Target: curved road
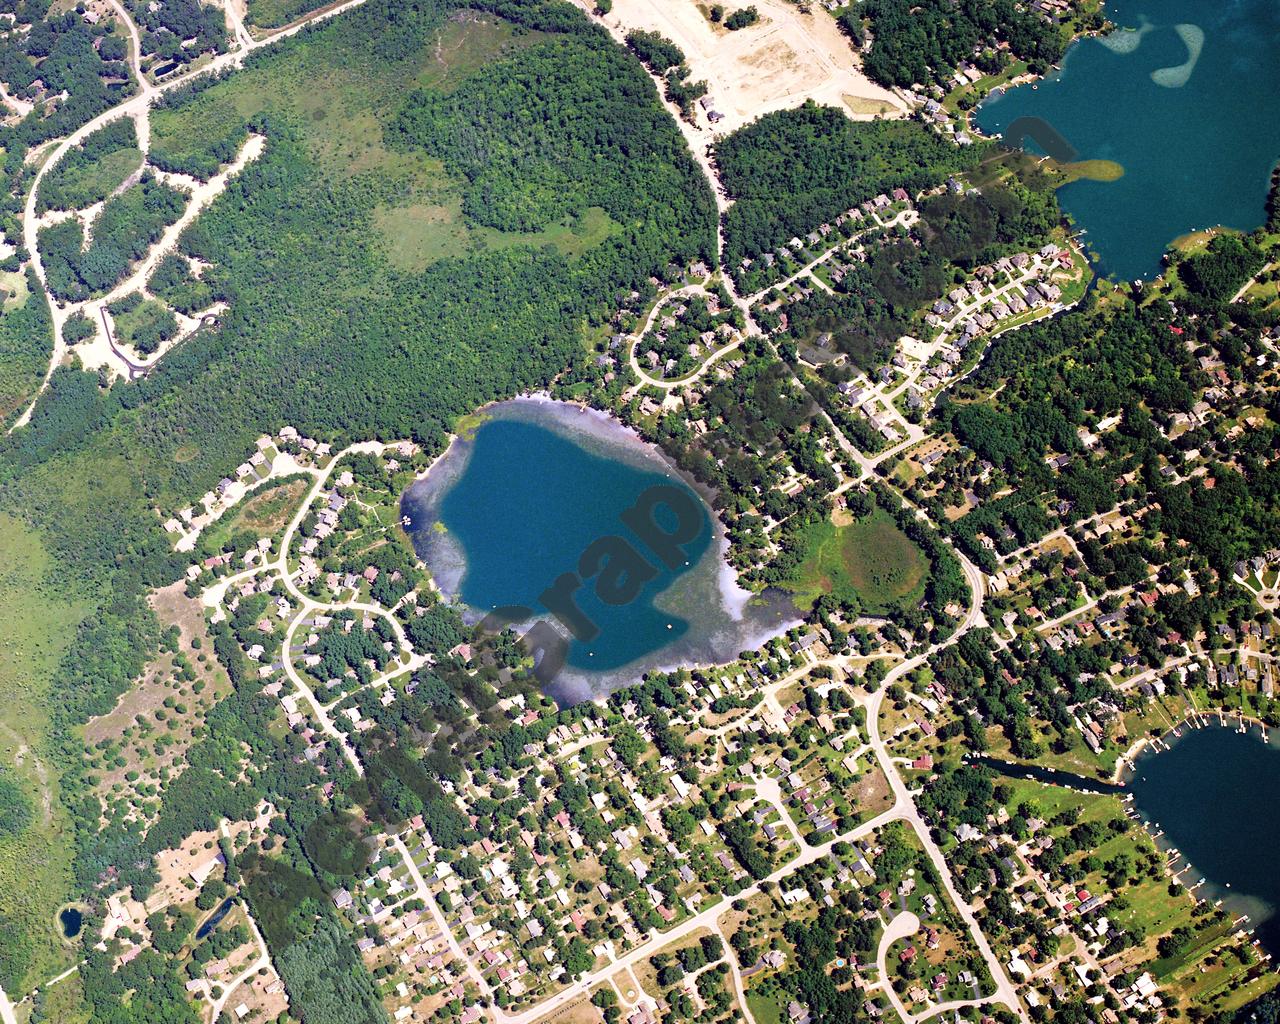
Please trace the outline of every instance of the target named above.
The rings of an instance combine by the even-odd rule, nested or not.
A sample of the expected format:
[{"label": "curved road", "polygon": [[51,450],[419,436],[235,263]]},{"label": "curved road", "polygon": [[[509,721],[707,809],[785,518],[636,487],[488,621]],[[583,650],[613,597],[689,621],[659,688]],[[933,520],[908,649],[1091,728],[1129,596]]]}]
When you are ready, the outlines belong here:
[{"label": "curved road", "polygon": [[[338,6],[317,12],[312,16],[273,34],[216,57],[201,68],[177,76],[161,85],[152,85],[139,75],[139,93],[97,116],[61,140],[43,162],[31,182],[23,213],[23,241],[39,281],[50,303],[53,336],[51,357],[41,385],[28,406],[9,431],[26,424],[36,403],[56,368],[66,355],[67,347],[62,340],[62,327],[71,310],[62,308],[49,292],[46,274],[38,249],[39,224],[36,214],[36,203],[41,179],[73,147],[79,144],[89,135],[110,122],[125,116],[136,117],[144,126],[151,105],[167,92],[185,85],[205,74],[212,74],[241,64],[248,53],[294,35],[308,25],[336,16],[360,5],[365,0],[348,0]],[[137,75],[140,42],[136,26],[116,1],[113,5],[129,30],[134,46],[132,65]]]},{"label": "curved road", "polygon": [[[949,898],[970,930],[996,984],[996,995],[979,1003],[1002,1002],[1026,1022],[1028,1018],[971,909],[955,889],[950,870],[900,776],[894,768],[879,729],[879,710],[888,687],[984,620],[982,614],[984,583],[981,572],[956,550],[971,591],[970,606],[953,636],[898,664],[866,702],[870,746],[889,783],[894,800],[893,807],[846,834],[814,847],[799,840],[799,855],[738,895],[747,899],[761,891],[762,881],[776,883],[799,868],[825,856],[836,842],[856,840],[895,820],[909,822],[937,870]],[[359,5],[364,0],[349,0],[261,40],[245,42],[248,34],[232,24],[241,49],[219,56],[201,70],[187,73],[157,87],[140,80],[141,92],[94,119],[60,142],[39,170],[28,194],[23,237],[42,287],[48,290],[44,269],[38,254],[34,208],[41,177],[73,146],[110,121],[125,115],[144,119],[156,98],[204,73],[238,65],[248,52],[293,34],[312,22],[332,17]],[[652,955],[658,949],[705,927],[713,927],[728,903],[718,902],[666,932],[655,932],[634,949],[556,995],[516,1014],[493,1006],[490,1011],[502,1024],[529,1024],[580,996],[581,992]],[[308,598],[295,586],[288,572],[288,545],[315,496],[343,454],[353,451],[381,451],[384,446],[376,441],[345,448],[317,477],[304,503],[288,527],[274,566],[301,607],[285,639],[289,643],[303,618],[314,611],[347,607],[366,609],[365,605],[326,605]],[[426,903],[481,992],[492,999],[492,992],[476,967],[466,958],[401,838],[393,839]],[[336,728],[316,696],[285,658],[286,673],[307,701],[326,734],[335,740],[358,775],[364,769],[344,733]],[[706,139],[677,116],[676,121],[688,140],[692,154],[710,182],[718,209],[722,212],[731,204],[722,191],[706,150]],[[54,349],[45,383],[65,354],[60,328],[65,316],[54,303]],[[759,334],[747,300],[737,294],[731,279],[725,281],[734,302],[747,316],[747,335]],[[0,1024],[17,1024],[13,1009],[0,991]],[[125,22],[135,43],[134,66],[137,71],[137,30],[126,17]],[[834,433],[848,454],[852,447],[832,423]],[[942,1011],[936,1007],[927,1014],[903,1019],[910,1024]],[[827,664],[844,665],[849,659],[839,656],[825,660]],[[869,461],[858,452],[856,460],[865,473]],[[18,423],[29,419],[30,407]]]}]

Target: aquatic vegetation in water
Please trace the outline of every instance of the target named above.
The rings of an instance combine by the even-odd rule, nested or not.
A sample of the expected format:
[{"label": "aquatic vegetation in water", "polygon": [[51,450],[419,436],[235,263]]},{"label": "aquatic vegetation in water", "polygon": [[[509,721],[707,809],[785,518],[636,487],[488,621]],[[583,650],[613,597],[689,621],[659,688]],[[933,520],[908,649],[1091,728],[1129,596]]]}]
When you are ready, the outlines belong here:
[{"label": "aquatic vegetation in water", "polygon": [[1140,46],[1142,39],[1153,27],[1152,23],[1143,17],[1139,28],[1122,28],[1099,39],[1101,45],[1117,54],[1128,54],[1134,52]]},{"label": "aquatic vegetation in water", "polygon": [[1157,69],[1151,72],[1151,79],[1157,84],[1167,88],[1180,88],[1186,85],[1198,61],[1205,42],[1205,32],[1197,26],[1190,24],[1179,24],[1173,27],[1188,49],[1188,60],[1180,65]]}]

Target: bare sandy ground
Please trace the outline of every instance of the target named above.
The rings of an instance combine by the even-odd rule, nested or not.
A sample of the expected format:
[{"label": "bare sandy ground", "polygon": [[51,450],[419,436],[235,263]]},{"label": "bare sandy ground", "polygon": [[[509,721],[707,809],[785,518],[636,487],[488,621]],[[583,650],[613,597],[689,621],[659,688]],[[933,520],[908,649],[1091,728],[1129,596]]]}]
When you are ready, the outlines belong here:
[{"label": "bare sandy ground", "polygon": [[[711,23],[694,0],[615,0],[613,10],[603,21],[623,28],[656,31],[677,44],[686,55],[694,81],[706,80],[716,109],[725,116],[713,128],[718,133],[729,133],[765,113],[798,105],[807,99],[844,109],[851,117],[867,119],[882,110],[887,117],[906,114],[905,104],[893,93],[869,81],[860,69],[858,56],[830,13],[816,7],[806,15],[784,0],[750,0],[760,13],[760,22],[734,33]],[[728,13],[747,3],[725,3]]]}]

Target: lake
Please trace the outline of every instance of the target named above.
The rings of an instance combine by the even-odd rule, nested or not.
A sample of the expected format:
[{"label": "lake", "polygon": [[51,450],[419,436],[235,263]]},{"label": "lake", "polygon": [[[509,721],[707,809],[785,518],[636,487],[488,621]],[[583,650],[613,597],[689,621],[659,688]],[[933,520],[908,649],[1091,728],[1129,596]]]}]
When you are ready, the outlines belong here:
[{"label": "lake", "polygon": [[1211,726],[1201,729],[1183,728],[1181,737],[1167,736],[1169,750],[1153,751],[1150,747],[1138,756],[1127,780],[1135,808],[1143,818],[1164,832],[1162,847],[1175,846],[1193,867],[1181,877],[1188,886],[1204,876],[1206,883],[1196,894],[1211,901],[1223,899],[1228,909],[1238,914],[1248,914],[1260,940],[1272,953],[1280,953],[1280,922],[1273,916],[1280,905],[1280,875],[1275,866],[1275,852],[1280,846],[1280,816],[1275,813],[1274,794],[1280,790],[1280,745],[1263,739],[1256,725],[1243,735],[1234,727]]},{"label": "lake", "polygon": [[[647,670],[727,661],[796,623],[795,611],[783,594],[756,598],[738,588],[722,557],[726,544],[722,527],[706,503],[661,452],[606,415],[569,404],[537,399],[518,399],[486,408],[474,434],[456,438],[441,458],[404,496],[402,506],[415,547],[442,591],[461,600],[473,622],[496,607],[519,606],[568,637],[565,664],[546,689],[560,703],[573,703],[633,683]],[[665,494],[686,513],[682,521],[665,500],[655,504],[649,521],[659,533],[646,536],[627,521],[628,512],[648,496]],[[567,590],[583,620],[553,611],[549,590],[567,573],[583,582]],[[675,534],[680,540],[672,565],[648,541]],[[600,582],[615,565],[627,565],[619,592],[602,590]],[[603,545],[610,552],[606,559],[587,555]]]},{"label": "lake", "polygon": [[1060,204],[1086,233],[1084,241],[1098,254],[1098,270],[1123,280],[1155,278],[1165,249],[1179,236],[1217,225],[1248,231],[1262,225],[1271,171],[1280,155],[1280,8],[1274,0],[1233,0],[1229,4],[1193,0],[1110,0],[1105,9],[1110,21],[1126,27],[1105,38],[1080,39],[1068,49],[1060,73],[988,98],[974,115],[977,126],[988,135],[1002,134],[1019,118],[1042,118],[1085,160],[1110,161],[1124,169],[1118,181],[1076,180],[1059,189]]}]

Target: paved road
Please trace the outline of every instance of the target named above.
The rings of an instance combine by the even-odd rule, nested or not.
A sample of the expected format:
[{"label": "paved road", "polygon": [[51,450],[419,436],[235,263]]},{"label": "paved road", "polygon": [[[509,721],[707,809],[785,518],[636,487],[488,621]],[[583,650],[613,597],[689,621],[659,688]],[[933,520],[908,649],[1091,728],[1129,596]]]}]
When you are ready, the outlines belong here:
[{"label": "paved road", "polygon": [[913,1018],[906,1008],[896,990],[889,975],[887,964],[887,954],[893,943],[917,933],[920,927],[919,917],[911,911],[902,911],[890,920],[883,932],[878,947],[876,961],[879,985],[884,991],[896,1013],[905,1024],[911,1024]]},{"label": "paved road", "polygon": [[[290,623],[282,647],[282,661],[286,675],[306,701],[323,732],[338,744],[344,756],[358,775],[363,775],[364,769],[345,733],[335,726],[326,706],[320,702],[313,690],[293,665],[291,655],[295,636],[304,621],[315,615],[344,610],[366,612],[384,617],[389,621],[403,650],[409,645],[401,624],[382,607],[356,601],[327,603],[317,601],[303,593],[291,578],[288,561],[290,546],[296,532],[320,492],[327,484],[334,469],[346,455],[356,453],[381,454],[389,445],[376,440],[351,445],[336,453],[324,469],[305,468],[315,479],[285,530],[276,556],[272,561],[227,577],[207,588],[202,595],[202,601],[208,608],[220,604],[228,588],[241,581],[274,571],[279,576],[299,610]],[[397,663],[392,670],[375,680],[375,685],[420,667],[426,659],[415,653],[408,663]]]},{"label": "paved road", "polygon": [[356,602],[327,604],[318,602],[304,594],[295,584],[289,573],[288,554],[293,537],[320,490],[326,485],[333,470],[346,455],[354,453],[380,454],[388,446],[380,442],[372,441],[351,445],[336,454],[324,470],[319,471],[306,497],[285,529],[275,561],[266,566],[278,572],[291,597],[299,606],[300,610],[288,627],[282,649],[282,660],[286,675],[307,701],[323,732],[336,742],[359,777],[364,775],[364,769],[346,735],[335,727],[332,720],[310,686],[293,666],[291,655],[294,637],[301,623],[319,611],[354,610],[375,612],[388,618],[402,643],[404,639],[403,628],[382,609]]},{"label": "paved road", "polygon": [[904,806],[904,817],[912,827],[937,871],[949,899],[967,926],[995,982],[996,988],[994,1000],[1005,1004],[1025,1022],[1028,1018],[1018,999],[1015,989],[981,929],[971,908],[955,887],[950,869],[929,828],[907,791],[901,777],[889,762],[889,756],[879,730],[879,708],[890,685],[915,667],[915,659],[901,665],[887,676],[882,687],[874,694],[866,709],[872,747],[884,768],[897,803]]},{"label": "paved road", "polygon": [[[511,1014],[495,1007],[491,1011],[501,1024],[529,1024],[579,997],[622,967],[630,967],[654,955],[660,948],[678,941],[703,928],[716,928],[717,919],[729,909],[730,901],[721,900],[665,932],[652,931],[647,940],[597,971],[590,972],[568,989],[519,1013]],[[774,886],[800,868],[824,858],[836,843],[857,841],[900,817],[899,809],[895,806],[847,833],[819,845],[804,847],[799,855],[761,881],[755,883],[738,893],[733,899],[749,900],[761,892],[763,884],[771,882]],[[744,1015],[749,1015],[744,1004]]]},{"label": "paved road", "polygon": [[432,915],[438,929],[447,942],[453,955],[479,989],[488,995],[490,990],[480,971],[462,949],[409,850],[401,837],[397,834],[392,841],[402,857],[415,884],[418,897],[423,901]]},{"label": "paved road", "polygon": [[669,390],[692,383],[702,376],[718,361],[741,344],[741,336],[711,353],[697,369],[679,378],[668,380],[653,377],[638,361],[637,352],[640,342],[650,330],[659,314],[667,305],[670,300],[686,296],[711,296],[710,292],[701,284],[694,284],[663,294],[653,307],[642,325],[626,341],[630,366],[643,385],[647,385],[664,390]]},{"label": "paved road", "polygon": [[[924,664],[931,655],[956,641],[965,632],[984,622],[982,612],[984,585],[981,573],[963,557],[962,562],[971,591],[971,604],[955,633],[946,642],[932,646],[892,670],[882,685],[867,701],[867,717],[872,749],[890,783],[894,803],[889,809],[848,833],[814,847],[798,839],[801,854],[763,880],[776,884],[799,868],[823,858],[837,842],[853,842],[894,821],[905,821],[913,828],[942,878],[947,895],[967,924],[998,988],[994,996],[975,1003],[1003,1002],[1025,1022],[1029,1019],[972,912],[953,886],[949,868],[890,759],[879,733],[878,711],[889,686],[900,677]],[[619,969],[645,960],[662,947],[675,942],[704,927],[714,927],[728,903],[720,901],[668,931],[651,933],[648,940],[599,970],[587,974],[570,988],[519,1013],[511,1014],[496,1008],[491,1010],[499,1024],[529,1024],[572,1001]],[[852,659],[845,655],[818,660],[818,664],[845,668]],[[761,891],[762,883],[755,883],[735,898],[749,899]],[[904,1024],[910,1024],[939,1012],[939,1007],[917,1017],[904,1019]],[[805,665],[791,675],[810,672],[814,665]],[[751,1021],[749,1010],[743,1003],[744,1016]]]}]

